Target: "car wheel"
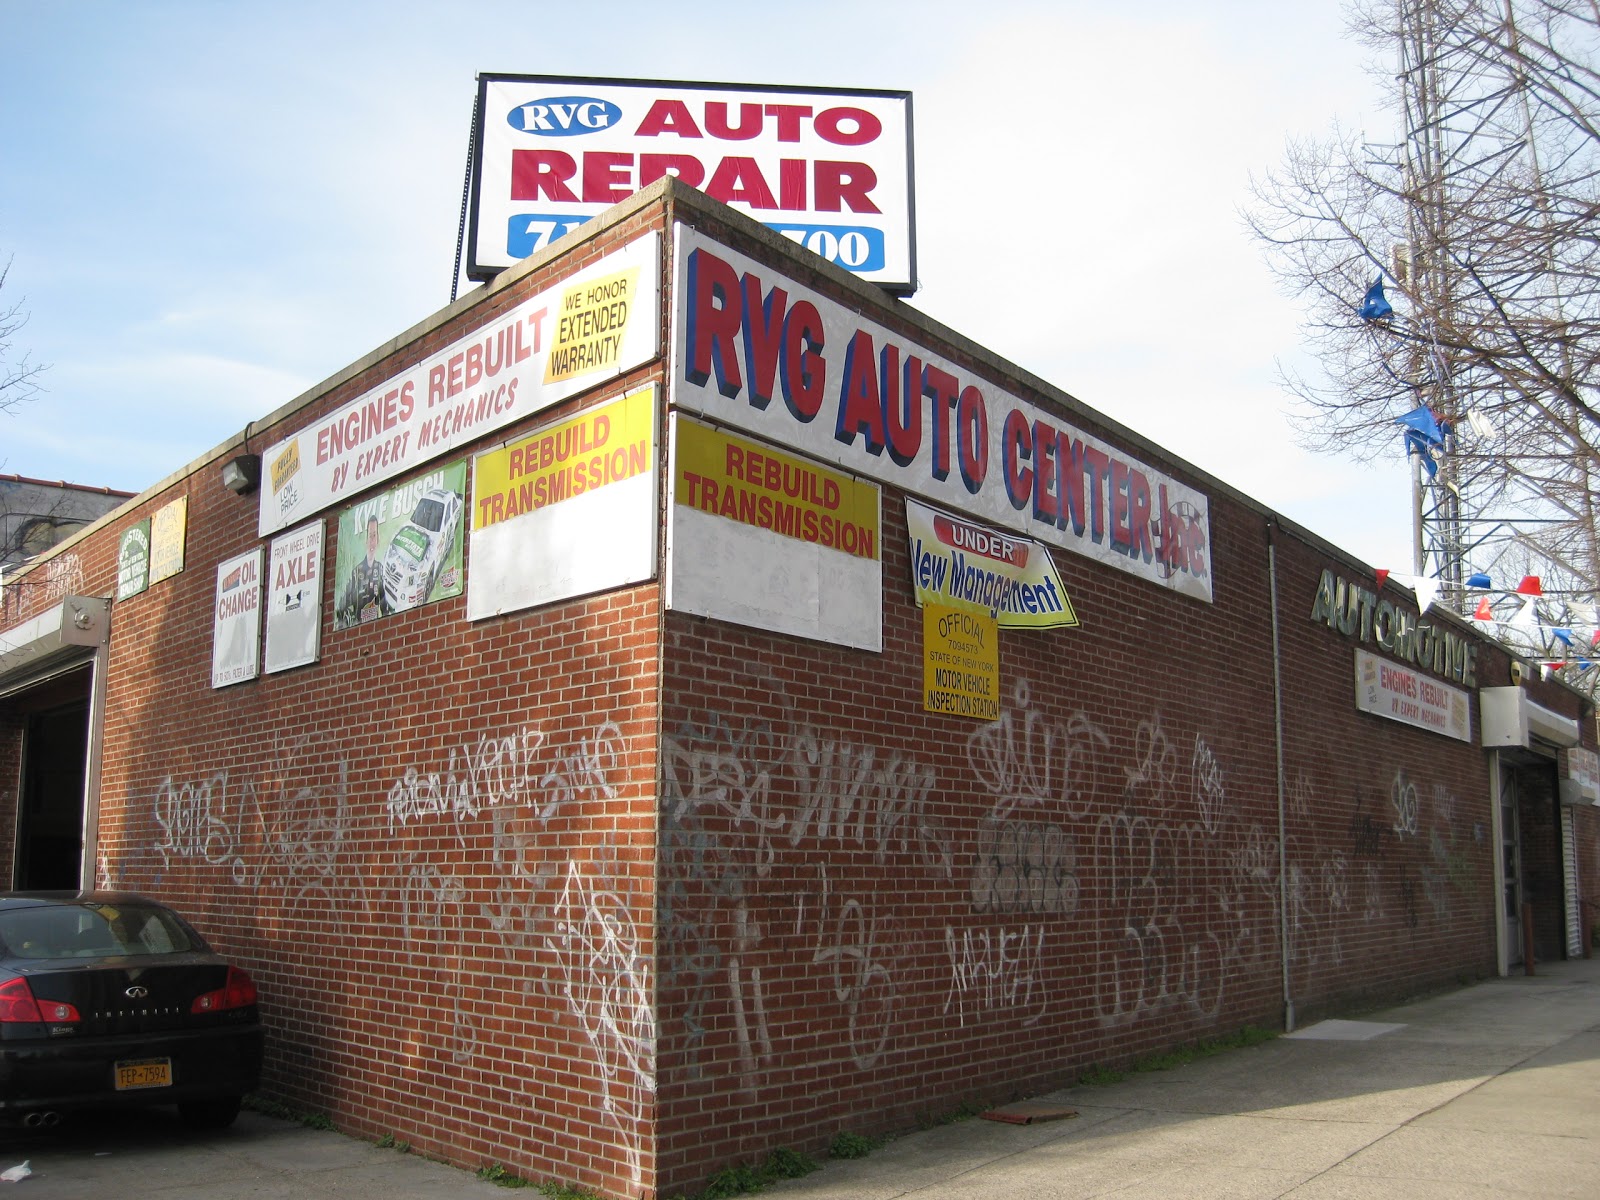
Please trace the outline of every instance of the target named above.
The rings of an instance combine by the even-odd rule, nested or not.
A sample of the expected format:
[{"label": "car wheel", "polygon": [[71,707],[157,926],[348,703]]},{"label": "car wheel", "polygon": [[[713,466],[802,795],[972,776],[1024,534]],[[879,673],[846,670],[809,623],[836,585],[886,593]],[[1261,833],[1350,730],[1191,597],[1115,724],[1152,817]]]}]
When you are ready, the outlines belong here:
[{"label": "car wheel", "polygon": [[196,1130],[221,1130],[232,1125],[240,1112],[242,1101],[241,1096],[225,1096],[204,1100],[185,1101],[178,1105],[180,1117],[187,1126]]}]

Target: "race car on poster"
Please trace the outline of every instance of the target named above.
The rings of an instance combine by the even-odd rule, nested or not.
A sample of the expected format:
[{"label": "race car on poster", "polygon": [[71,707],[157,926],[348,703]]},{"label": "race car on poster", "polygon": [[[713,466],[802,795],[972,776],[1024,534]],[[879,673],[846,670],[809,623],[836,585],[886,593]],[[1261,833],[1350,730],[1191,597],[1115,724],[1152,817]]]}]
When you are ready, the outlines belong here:
[{"label": "race car on poster", "polygon": [[462,507],[462,496],[443,488],[430,488],[419,499],[408,521],[392,538],[384,557],[384,592],[390,611],[401,611],[424,603],[433,589],[453,548]]}]

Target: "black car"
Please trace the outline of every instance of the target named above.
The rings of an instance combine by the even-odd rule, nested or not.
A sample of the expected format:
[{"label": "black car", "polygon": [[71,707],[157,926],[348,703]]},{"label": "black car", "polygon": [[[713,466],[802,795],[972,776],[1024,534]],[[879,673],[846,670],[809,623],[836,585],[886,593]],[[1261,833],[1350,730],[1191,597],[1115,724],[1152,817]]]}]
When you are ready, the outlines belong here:
[{"label": "black car", "polygon": [[189,924],[164,905],[130,893],[93,892],[53,894],[0,893],[0,1119],[49,1126],[72,1110],[125,1105],[176,1104],[184,1121],[194,1128],[217,1129],[233,1123],[244,1095],[258,1085],[264,1040],[254,984],[247,973],[216,955]]}]

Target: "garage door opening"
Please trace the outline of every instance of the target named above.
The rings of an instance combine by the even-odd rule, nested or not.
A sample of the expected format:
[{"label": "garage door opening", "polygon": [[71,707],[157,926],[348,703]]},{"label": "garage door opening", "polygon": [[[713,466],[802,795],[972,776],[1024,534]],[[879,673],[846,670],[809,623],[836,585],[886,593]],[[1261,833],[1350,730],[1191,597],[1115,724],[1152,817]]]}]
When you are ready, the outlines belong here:
[{"label": "garage door opening", "polygon": [[4,703],[20,733],[20,772],[11,886],[19,890],[78,889],[81,879],[87,766],[89,746],[91,669],[85,667],[7,698]]}]

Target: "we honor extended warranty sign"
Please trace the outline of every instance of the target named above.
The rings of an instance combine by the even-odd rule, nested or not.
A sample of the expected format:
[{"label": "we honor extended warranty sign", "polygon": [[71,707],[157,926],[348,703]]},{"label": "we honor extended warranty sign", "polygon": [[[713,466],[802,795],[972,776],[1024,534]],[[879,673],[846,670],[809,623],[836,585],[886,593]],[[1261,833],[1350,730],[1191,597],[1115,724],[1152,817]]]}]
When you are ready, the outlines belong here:
[{"label": "we honor extended warranty sign", "polygon": [[484,281],[669,173],[863,278],[904,296],[915,290],[911,96],[903,91],[820,89],[610,79],[480,74],[467,275]]}]

